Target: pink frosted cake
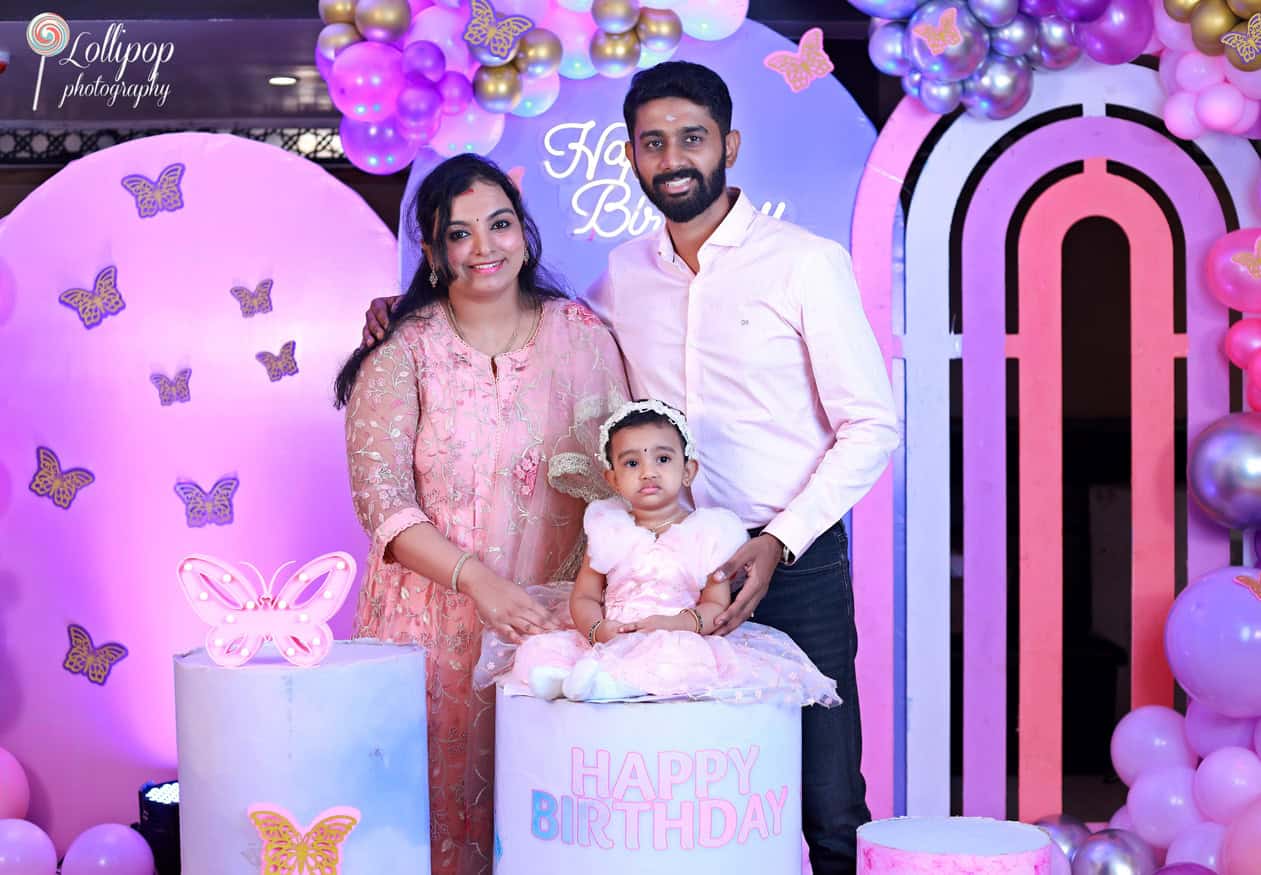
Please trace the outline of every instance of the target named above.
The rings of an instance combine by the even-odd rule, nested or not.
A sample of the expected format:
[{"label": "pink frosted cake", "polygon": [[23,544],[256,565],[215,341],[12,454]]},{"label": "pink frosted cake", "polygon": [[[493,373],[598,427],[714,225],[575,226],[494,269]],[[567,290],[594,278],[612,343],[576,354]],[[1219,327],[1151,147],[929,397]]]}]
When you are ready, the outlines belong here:
[{"label": "pink frosted cake", "polygon": [[1038,828],[1024,824],[980,818],[907,817],[877,821],[865,825],[858,830],[858,875],[1051,875],[1050,838]]}]

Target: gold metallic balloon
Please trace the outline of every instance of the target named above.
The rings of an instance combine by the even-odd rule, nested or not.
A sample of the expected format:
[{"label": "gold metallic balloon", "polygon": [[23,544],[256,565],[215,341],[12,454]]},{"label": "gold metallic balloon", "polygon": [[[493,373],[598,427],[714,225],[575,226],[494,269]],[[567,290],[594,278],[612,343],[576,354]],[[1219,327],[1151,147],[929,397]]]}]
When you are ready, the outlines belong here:
[{"label": "gold metallic balloon", "polygon": [[1199,0],[1163,0],[1164,9],[1169,16],[1175,20],[1181,22],[1186,22],[1190,19],[1191,15]]},{"label": "gold metallic balloon", "polygon": [[562,59],[563,47],[558,37],[551,31],[540,28],[533,28],[521,37],[513,63],[521,75],[531,79],[544,77],[556,71]]},{"label": "gold metallic balloon", "polygon": [[1247,20],[1253,15],[1261,12],[1261,0],[1227,0],[1228,5],[1234,13],[1243,19]]},{"label": "gold metallic balloon", "polygon": [[411,24],[411,10],[408,0],[357,0],[355,7],[355,24],[366,39],[382,42],[393,42],[404,36]]},{"label": "gold metallic balloon", "polygon": [[610,34],[621,34],[629,32],[635,28],[640,14],[640,5],[638,0],[594,0],[591,7],[591,14],[597,25],[604,32]]},{"label": "gold metallic balloon", "polygon": [[[1237,50],[1227,47],[1225,53],[1226,60],[1234,67],[1242,71],[1254,71],[1261,70],[1261,54],[1256,55],[1251,62],[1245,63]],[[1231,32],[1239,35],[1245,40],[1251,38],[1248,29],[1248,23],[1245,21],[1235,26]]]},{"label": "gold metallic balloon", "polygon": [[668,52],[677,46],[683,34],[681,19],[673,10],[643,8],[639,16],[636,33],[644,49],[657,53]]},{"label": "gold metallic balloon", "polygon": [[473,89],[476,100],[486,110],[493,113],[506,113],[516,108],[522,97],[522,85],[517,69],[511,63],[493,67],[483,66],[479,67],[473,77]]},{"label": "gold metallic balloon", "polygon": [[1194,44],[1199,51],[1206,55],[1221,56],[1225,51],[1225,46],[1220,42],[1220,38],[1240,22],[1224,0],[1200,0],[1192,14],[1189,23]]},{"label": "gold metallic balloon", "polygon": [[319,0],[319,14],[321,19],[325,24],[342,23],[348,23],[353,24],[355,19],[355,0]]},{"label": "gold metallic balloon", "polygon": [[343,23],[333,23],[325,26],[320,32],[317,38],[317,50],[327,61],[332,62],[340,51],[349,45],[362,41],[363,37],[353,24]]},{"label": "gold metallic balloon", "polygon": [[601,74],[610,78],[621,78],[635,71],[641,55],[641,47],[634,31],[621,34],[611,34],[597,30],[590,45],[590,55],[593,66]]}]

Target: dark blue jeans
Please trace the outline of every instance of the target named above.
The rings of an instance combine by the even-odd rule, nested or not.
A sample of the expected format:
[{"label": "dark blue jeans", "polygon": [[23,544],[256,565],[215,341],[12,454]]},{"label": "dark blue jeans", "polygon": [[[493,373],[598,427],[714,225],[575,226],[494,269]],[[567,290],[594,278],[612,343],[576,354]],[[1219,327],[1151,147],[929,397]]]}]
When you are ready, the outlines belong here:
[{"label": "dark blue jeans", "polygon": [[861,724],[855,670],[857,638],[847,536],[842,522],[837,524],[818,538],[793,566],[778,565],[766,596],[756,608],[754,620],[789,634],[825,676],[835,678],[843,705],[831,709],[813,705],[804,709],[802,749],[803,827],[814,875],[853,875],[856,869],[856,829],[871,818],[865,799],[866,786],[861,771]]}]

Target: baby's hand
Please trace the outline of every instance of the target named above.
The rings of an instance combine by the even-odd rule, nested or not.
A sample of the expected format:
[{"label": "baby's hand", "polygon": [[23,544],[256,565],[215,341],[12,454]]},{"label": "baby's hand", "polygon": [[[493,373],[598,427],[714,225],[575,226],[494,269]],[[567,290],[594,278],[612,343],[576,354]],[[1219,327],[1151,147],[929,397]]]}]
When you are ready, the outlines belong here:
[{"label": "baby's hand", "polygon": [[607,643],[620,634],[636,631],[636,624],[630,623],[619,623],[615,621],[604,620],[600,625],[595,636],[597,641],[601,643]]},{"label": "baby's hand", "polygon": [[676,618],[671,616],[663,615],[653,615],[638,621],[634,625],[634,631],[641,631],[648,632],[662,630],[674,630],[678,627]]}]

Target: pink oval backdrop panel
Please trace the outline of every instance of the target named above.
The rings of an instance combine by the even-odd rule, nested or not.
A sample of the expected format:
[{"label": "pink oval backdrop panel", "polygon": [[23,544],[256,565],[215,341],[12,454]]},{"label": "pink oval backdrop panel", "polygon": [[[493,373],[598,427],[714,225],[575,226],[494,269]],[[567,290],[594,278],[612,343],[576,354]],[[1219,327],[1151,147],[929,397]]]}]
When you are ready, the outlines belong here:
[{"label": "pink oval backdrop panel", "polygon": [[[31,819],[49,830],[61,850],[82,830],[100,821],[135,821],[139,784],[176,774],[171,654],[201,645],[205,632],[179,591],[174,568],[184,553],[200,552],[255,565],[268,576],[286,560],[305,561],[332,549],[363,557],[368,544],[353,515],[347,479],[341,413],[332,408],[331,382],[340,363],[357,342],[366,300],[396,286],[396,243],[388,229],[357,195],[312,163],[274,147],[226,135],[178,133],[125,143],[74,162],[26,198],[0,226],[0,485],[0,741],[24,764],[32,782]],[[349,634],[353,595],[332,626],[341,638]]]}]

